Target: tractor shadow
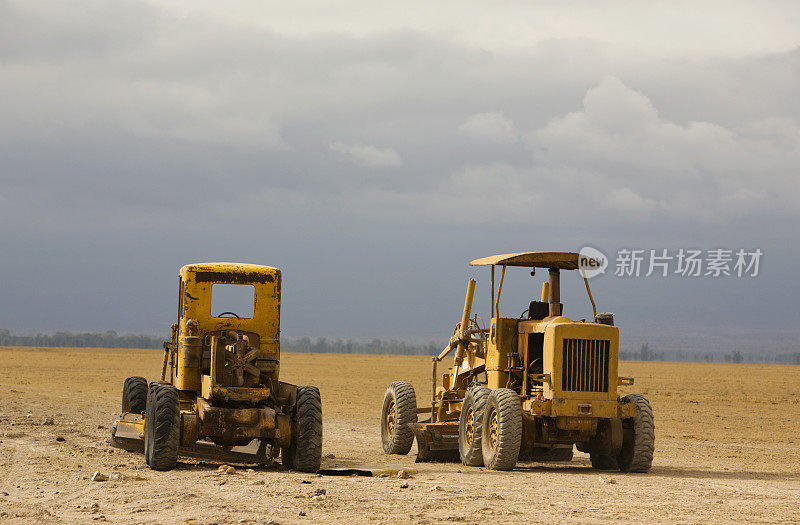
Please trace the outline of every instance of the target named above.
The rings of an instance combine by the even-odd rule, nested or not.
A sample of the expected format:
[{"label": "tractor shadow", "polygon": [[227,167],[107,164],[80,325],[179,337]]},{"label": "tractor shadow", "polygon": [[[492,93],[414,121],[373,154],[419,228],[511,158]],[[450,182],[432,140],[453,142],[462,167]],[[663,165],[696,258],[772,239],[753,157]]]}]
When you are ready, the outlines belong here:
[{"label": "tractor shadow", "polygon": [[687,468],[679,467],[657,466],[650,470],[651,475],[661,475],[667,477],[730,480],[761,481],[800,481],[800,472],[782,472],[740,471],[735,471]]},{"label": "tractor shadow", "polygon": [[339,457],[341,456],[330,457],[326,455],[323,455],[322,464],[322,468],[328,469],[349,468],[363,468],[364,462],[364,458]]},{"label": "tractor shadow", "polygon": [[289,471],[278,461],[266,464],[257,464],[245,463],[234,461],[223,461],[195,460],[187,459],[178,462],[174,470],[185,471],[216,472],[221,465],[228,465],[232,466],[237,470],[243,470],[250,469],[257,472],[266,472]]},{"label": "tractor shadow", "polygon": [[800,472],[788,472],[732,471],[664,466],[655,466],[647,473],[625,473],[614,470],[597,470],[588,465],[551,464],[545,465],[541,464],[519,465],[513,471],[518,472],[536,473],[541,472],[556,472],[591,475],[626,476],[660,476],[672,478],[682,478],[753,481],[800,481]]}]

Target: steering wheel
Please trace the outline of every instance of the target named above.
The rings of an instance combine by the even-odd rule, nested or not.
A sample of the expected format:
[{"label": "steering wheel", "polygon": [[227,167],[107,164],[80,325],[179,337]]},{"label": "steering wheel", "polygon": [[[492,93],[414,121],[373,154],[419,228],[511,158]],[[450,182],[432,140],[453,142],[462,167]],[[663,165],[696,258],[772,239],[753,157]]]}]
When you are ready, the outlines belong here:
[{"label": "steering wheel", "polygon": [[238,319],[240,319],[240,316],[233,312],[226,311],[219,314],[215,317],[223,317],[227,315],[233,316],[234,317]]}]

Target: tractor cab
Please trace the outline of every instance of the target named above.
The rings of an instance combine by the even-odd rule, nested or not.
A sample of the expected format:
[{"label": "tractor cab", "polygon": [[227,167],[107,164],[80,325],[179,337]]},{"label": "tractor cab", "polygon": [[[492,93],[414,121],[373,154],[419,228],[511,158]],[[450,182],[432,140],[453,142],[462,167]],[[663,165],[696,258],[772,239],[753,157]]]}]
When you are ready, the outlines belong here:
[{"label": "tractor cab", "polygon": [[243,392],[243,389],[259,389],[278,377],[281,271],[275,268],[255,265],[226,263],[205,263],[183,266],[179,273],[178,322],[172,343],[183,366],[170,368],[176,374],[175,385],[181,391],[199,391],[202,397],[213,401],[225,399],[235,400],[237,393],[244,393],[247,400],[257,401],[269,393]]}]

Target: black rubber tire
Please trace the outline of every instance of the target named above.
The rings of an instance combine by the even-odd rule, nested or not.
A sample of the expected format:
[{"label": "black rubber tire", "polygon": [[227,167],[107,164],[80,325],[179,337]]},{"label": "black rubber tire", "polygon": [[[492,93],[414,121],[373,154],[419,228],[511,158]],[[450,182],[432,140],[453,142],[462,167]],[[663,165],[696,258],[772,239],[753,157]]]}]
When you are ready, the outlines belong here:
[{"label": "black rubber tire", "polygon": [[[161,385],[168,385],[169,383],[165,381],[153,381],[148,386],[146,398],[144,417],[145,428],[154,424],[149,417],[153,414],[147,412],[147,406],[149,406],[151,394],[154,390],[154,386]],[[143,445],[145,461],[147,465],[150,465],[150,460],[151,458],[150,451],[152,444],[152,435],[148,435],[145,431],[143,438]]]},{"label": "black rubber tire", "polygon": [[[484,465],[481,445],[482,427],[485,405],[491,391],[488,387],[481,385],[470,388],[465,395],[459,420],[459,453],[462,464],[466,466],[475,466],[479,467]],[[470,424],[472,428],[468,431]]]},{"label": "black rubber tire", "polygon": [[283,465],[288,468],[302,472],[317,472],[321,465],[323,437],[322,407],[320,393],[317,387],[311,386],[302,386],[297,389],[297,397],[292,416],[292,434],[290,446],[282,449],[281,453]]},{"label": "black rubber tire", "polygon": [[[484,412],[484,420],[482,426],[482,436],[481,441],[484,464],[487,468],[494,470],[512,470],[518,461],[522,439],[523,415],[519,395],[511,389],[500,388],[492,391],[487,400]],[[491,435],[493,427],[496,433],[495,437]]]},{"label": "black rubber tire", "polygon": [[[152,411],[150,410],[151,404],[151,396],[154,389],[154,385],[149,385],[146,398],[146,408],[144,414],[144,428],[146,429],[152,426]],[[150,464],[151,434],[145,430],[143,437],[143,447],[145,462],[148,466]]]},{"label": "black rubber tire", "polygon": [[[417,407],[415,391],[410,383],[398,381],[392,383],[387,390],[384,397],[381,414],[381,434],[383,449],[386,454],[395,454],[406,455],[410,450],[414,440],[414,433],[409,425],[417,422]],[[393,416],[389,413],[393,409]]]},{"label": "black rubber tire", "polygon": [[164,471],[173,469],[177,463],[180,432],[180,412],[178,392],[173,385],[155,382],[150,385],[148,392],[147,405],[145,412],[145,427],[144,434],[146,463],[154,470]]},{"label": "black rubber tire", "polygon": [[123,387],[122,398],[122,413],[142,414],[146,410],[146,406],[148,387],[148,383],[144,377],[135,376],[125,379]]},{"label": "black rubber tire", "polygon": [[624,436],[630,436],[630,439],[623,439],[622,447],[617,457],[618,468],[623,472],[647,472],[651,469],[654,452],[654,443],[655,437],[653,412],[650,403],[644,396],[637,394],[628,394],[621,399],[625,403],[632,403],[637,407],[634,417],[623,421],[623,426],[627,427],[623,433]]}]

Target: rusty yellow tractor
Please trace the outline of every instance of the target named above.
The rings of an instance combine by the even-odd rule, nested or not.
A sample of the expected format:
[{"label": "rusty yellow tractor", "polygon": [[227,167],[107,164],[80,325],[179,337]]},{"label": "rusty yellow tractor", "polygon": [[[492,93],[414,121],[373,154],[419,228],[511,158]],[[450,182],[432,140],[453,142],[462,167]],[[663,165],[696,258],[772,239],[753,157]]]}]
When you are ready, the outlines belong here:
[{"label": "rusty yellow tractor", "polygon": [[[619,333],[611,314],[597,313],[585,273],[583,279],[594,314],[593,322],[575,321],[563,315],[560,297],[560,271],[582,269],[582,262],[597,267],[598,261],[583,261],[580,254],[564,252],[530,252],[490,256],[470,262],[472,266],[491,266],[489,327],[484,327],[478,316],[471,317],[475,281],[470,278],[461,319],[445,349],[433,359],[431,408],[417,408],[415,389],[409,382],[393,382],[385,393],[381,417],[382,448],[389,454],[408,454],[416,437],[418,462],[441,459],[458,454],[463,465],[500,470],[512,470],[520,459],[568,461],[573,458],[573,444],[579,451],[588,452],[594,469],[645,472],[651,468],[654,448],[654,418],[648,399],[636,393],[618,397],[618,385],[633,385],[633,378],[618,376]],[[500,317],[499,309],[504,277],[508,267],[529,268],[532,276],[538,268],[548,271],[548,280],[543,283],[540,301],[532,301],[519,318]],[[437,365],[452,352],[455,359],[437,384]],[[501,267],[500,283],[495,294],[495,268]],[[430,416],[419,422],[419,414]]]},{"label": "rusty yellow tractor", "polygon": [[[171,470],[181,456],[245,463],[268,463],[280,454],[283,465],[291,469],[312,473],[320,468],[322,447],[322,410],[319,390],[312,386],[297,387],[279,380],[280,358],[279,328],[281,287],[280,269],[265,266],[230,263],[205,263],[184,266],[179,270],[178,322],[172,326],[172,339],[164,343],[165,353],[160,381],[149,382],[143,377],[129,377],[123,384],[122,413],[112,426],[112,444],[130,450],[143,450],[146,463],[154,470]],[[235,311],[227,311],[224,301],[233,301]]]}]

